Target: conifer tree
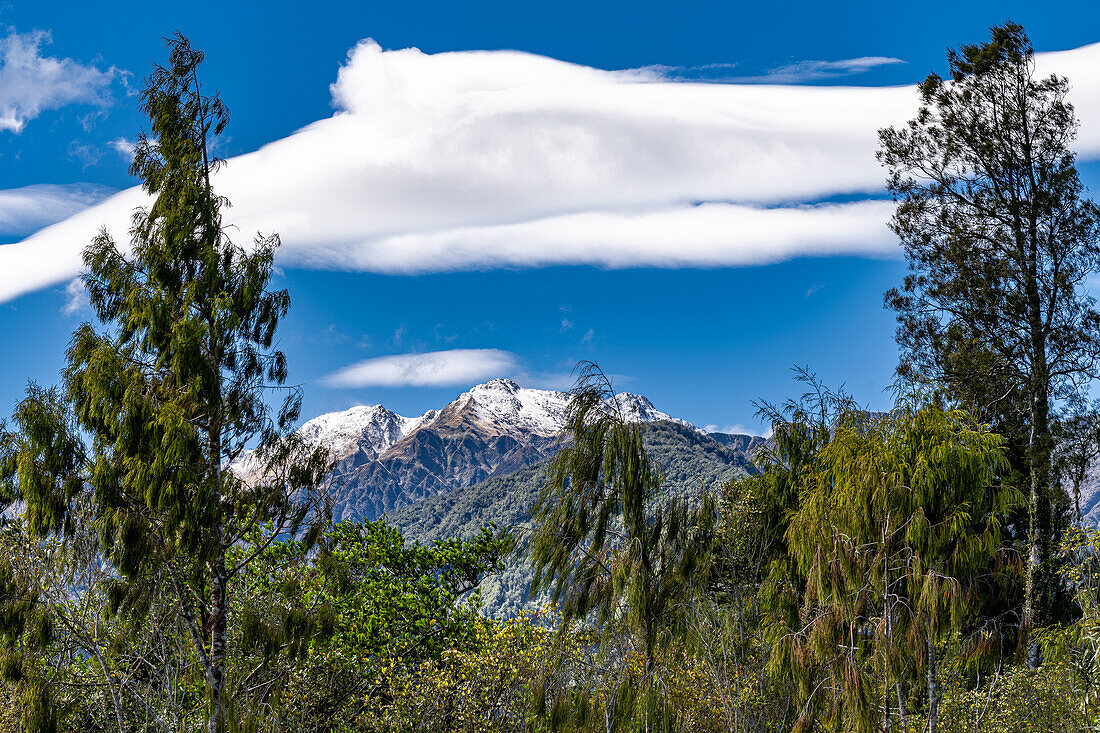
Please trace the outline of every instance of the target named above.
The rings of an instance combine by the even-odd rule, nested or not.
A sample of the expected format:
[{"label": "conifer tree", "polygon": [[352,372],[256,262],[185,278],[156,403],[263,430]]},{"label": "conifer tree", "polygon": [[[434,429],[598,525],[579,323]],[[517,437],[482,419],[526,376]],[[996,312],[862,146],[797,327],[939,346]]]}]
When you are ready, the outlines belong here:
[{"label": "conifer tree", "polygon": [[1025,458],[1022,472],[1029,477],[1028,568],[1023,616],[1025,630],[1051,618],[1056,587],[1053,553],[1062,521],[1057,508],[1066,503],[1052,475],[1052,405],[1082,380],[1095,376],[1100,344],[1100,316],[1082,283],[1100,268],[1100,209],[1085,196],[1071,147],[1078,125],[1067,95],[1069,83],[1063,76],[1038,77],[1031,43],[1020,25],[1008,23],[992,29],[990,42],[949,51],[950,78],[931,75],[919,86],[921,108],[905,127],[881,130],[879,159],[889,168],[889,187],[899,204],[891,225],[903,243],[910,270],[902,288],[886,293],[886,304],[898,312],[898,340],[904,352],[898,375],[945,387],[948,396],[1021,445]]},{"label": "conifer tree", "polygon": [[861,410],[847,411],[833,427],[834,433],[800,483],[800,502],[787,531],[790,558],[804,582],[795,593],[774,595],[771,610],[772,672],[792,679],[801,711],[795,730],[809,730],[817,720],[844,731],[887,730],[896,715],[904,729],[909,700],[921,700],[929,731],[935,731],[940,699],[938,656],[945,643],[964,637],[976,651],[991,638],[980,614],[983,598],[998,587],[997,570],[1003,520],[1020,495],[997,481],[1004,464],[1002,439],[963,413],[928,407],[900,409],[888,416],[874,417]]},{"label": "conifer tree", "polygon": [[602,634],[623,627],[636,639],[645,663],[641,678],[629,677],[619,686],[610,717],[625,728],[664,729],[669,718],[654,690],[656,651],[683,632],[681,615],[691,592],[707,579],[716,512],[714,499],[708,495],[698,504],[662,496],[662,473],[645,452],[642,424],[629,420],[604,373],[594,363],[585,363],[570,398],[564,435],[569,442],[554,459],[534,511],[536,529],[528,549],[534,570],[532,594],[548,589],[560,605],[563,631],[593,616]]},{"label": "conifer tree", "polygon": [[[23,500],[29,529],[38,537],[71,535],[75,522],[92,521],[103,558],[117,571],[110,592],[110,611],[139,617],[156,603],[170,603],[189,635],[203,675],[208,733],[223,733],[231,723],[227,673],[228,618],[232,580],[277,537],[305,534],[305,548],[326,525],[322,503],[315,492],[327,467],[325,451],[302,446],[289,431],[299,414],[300,391],[286,386],[286,358],[273,346],[277,325],[290,305],[287,291],[269,289],[278,236],[258,236],[249,249],[231,242],[220,213],[229,203],[212,189],[212,175],[221,162],[211,154],[211,144],[228,123],[228,111],[218,96],[205,94],[197,72],[204,56],[179,34],[168,39],[169,65],[154,67],[140,98],[151,125],[149,134],[140,136],[131,170],[154,200],[150,207],[134,213],[130,247],[119,247],[105,229],[86,247],[84,282],[100,328],[85,323],[72,335],[64,375],[63,409],[33,390],[19,407],[18,435],[11,438],[3,477],[13,499]],[[227,468],[251,445],[257,446],[245,463],[252,468],[247,482]],[[283,392],[279,410],[268,407],[275,388]],[[230,552],[247,538],[252,551]]]}]

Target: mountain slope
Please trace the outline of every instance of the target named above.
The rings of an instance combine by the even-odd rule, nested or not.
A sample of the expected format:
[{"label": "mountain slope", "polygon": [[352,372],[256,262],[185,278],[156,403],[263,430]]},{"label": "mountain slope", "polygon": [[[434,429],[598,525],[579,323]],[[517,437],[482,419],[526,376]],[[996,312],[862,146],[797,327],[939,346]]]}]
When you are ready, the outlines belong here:
[{"label": "mountain slope", "polygon": [[[341,413],[329,413],[309,421],[299,430],[307,439],[329,445],[336,463],[330,478],[335,500],[334,520],[371,519],[401,507],[497,476],[504,476],[543,461],[556,452],[558,436],[564,426],[569,393],[525,388],[508,379],[496,379],[467,391],[441,410],[432,410],[417,418],[405,418],[380,406],[356,407]],[[660,411],[644,397],[623,393],[616,397],[625,414],[638,421],[670,420],[692,431],[697,429]]]},{"label": "mountain slope", "polygon": [[[491,521],[502,527],[517,527],[526,524],[539,489],[546,477],[546,462],[503,476],[495,477],[408,505],[387,515],[387,522],[401,529],[406,537],[424,542],[453,537],[472,537]],[[727,434],[705,434],[671,421],[659,421],[647,425],[644,440],[648,454],[664,469],[666,490],[671,494],[695,493],[703,485],[715,485],[753,471],[747,452],[719,443]]]},{"label": "mountain slope", "polygon": [[[511,527],[521,542],[530,524],[530,512],[546,476],[547,462],[508,475],[496,477],[411,504],[386,516],[388,523],[399,528],[407,538],[423,542],[452,537],[471,537],[492,521],[499,527]],[[702,485],[714,485],[752,472],[752,467],[746,452],[722,443],[751,444],[747,436],[709,435],[683,424],[672,421],[661,421],[646,425],[645,442],[649,455],[665,469],[665,488],[668,494],[696,494]],[[486,612],[498,616],[510,616],[534,604],[526,597],[532,574],[522,558],[515,558],[503,574],[486,580],[481,587]]]}]

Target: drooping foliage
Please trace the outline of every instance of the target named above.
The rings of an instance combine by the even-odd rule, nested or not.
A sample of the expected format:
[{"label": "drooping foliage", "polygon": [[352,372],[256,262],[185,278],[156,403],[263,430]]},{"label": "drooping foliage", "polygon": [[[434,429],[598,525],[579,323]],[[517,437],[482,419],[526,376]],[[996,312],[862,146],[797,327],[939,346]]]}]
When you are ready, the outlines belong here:
[{"label": "drooping foliage", "polygon": [[774,643],[768,668],[792,681],[801,713],[796,729],[808,729],[816,719],[837,730],[880,731],[894,715],[903,720],[916,701],[934,721],[939,700],[937,656],[947,644],[963,644],[966,653],[1003,652],[998,621],[982,615],[988,598],[1005,588],[1004,574],[1012,569],[1012,555],[1002,545],[1001,531],[1005,515],[1019,499],[1016,491],[998,482],[1004,466],[1001,438],[963,413],[925,406],[916,408],[903,407],[886,416],[848,409],[837,418],[830,437],[800,480],[798,506],[786,531],[789,560],[800,583],[792,583],[791,567],[778,560],[767,582],[776,592],[769,598],[770,636]]},{"label": "drooping foliage", "polygon": [[626,676],[616,693],[632,711],[620,720],[621,725],[638,725],[647,731],[661,726],[669,711],[660,709],[659,697],[651,694],[657,648],[681,632],[683,602],[695,586],[705,581],[715,518],[714,501],[710,496],[694,506],[685,499],[660,499],[662,473],[645,452],[643,426],[624,412],[608,379],[594,363],[583,364],[567,411],[567,444],[556,456],[534,512],[536,528],[528,550],[534,570],[533,593],[548,589],[560,606],[564,625],[594,617],[596,625],[610,629],[621,624],[635,638],[645,665],[635,674]]},{"label": "drooping foliage", "polygon": [[[1061,78],[1035,79],[1027,36],[1011,24],[994,29],[992,41],[951,54],[951,79],[930,78],[921,88],[923,110],[906,129],[883,131],[883,153],[900,206],[894,222],[914,268],[904,287],[888,296],[904,327],[902,375],[915,395],[886,414],[869,414],[801,369],[802,398],[759,408],[774,432],[745,442],[754,460],[709,462],[720,443],[687,426],[646,431],[615,398],[610,382],[594,364],[582,365],[560,454],[551,466],[434,503],[435,518],[464,507],[439,528],[441,543],[413,544],[384,521],[328,527],[320,485],[326,454],[288,434],[300,404],[274,337],[289,296],[271,289],[275,236],[238,248],[226,234],[211,145],[228,120],[225,106],[199,84],[200,55],[181,36],[170,40],[169,66],[153,71],[141,100],[151,124],[133,163],[153,203],[136,214],[129,247],[102,232],[86,250],[86,282],[96,319],[74,333],[61,386],[29,388],[0,444],[0,731],[310,731],[317,733],[444,731],[916,731],[1091,730],[1100,725],[1100,541],[1094,531],[1068,531],[1059,555],[1041,559],[1058,538],[1070,494],[1084,493],[1098,450],[1095,408],[1083,400],[1095,351],[1097,315],[1077,285],[1096,265],[1096,210],[1084,197],[1067,147],[1075,125]],[[478,613],[483,578],[501,572],[512,540],[480,525],[476,514],[517,484],[542,485],[527,545],[534,587],[559,605],[501,622]],[[1030,634],[1043,665],[1027,670],[1012,654]],[[530,493],[503,501],[509,523],[528,516]],[[715,493],[691,479],[725,480]],[[1016,488],[1030,480],[1030,507]]]}]

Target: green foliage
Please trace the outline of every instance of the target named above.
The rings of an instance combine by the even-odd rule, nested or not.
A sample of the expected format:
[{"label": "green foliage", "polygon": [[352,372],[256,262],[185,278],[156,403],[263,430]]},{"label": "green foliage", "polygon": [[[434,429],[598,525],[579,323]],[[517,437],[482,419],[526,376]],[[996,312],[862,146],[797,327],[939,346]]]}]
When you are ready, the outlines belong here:
[{"label": "green foliage", "polygon": [[[169,67],[155,67],[142,93],[142,108],[151,121],[150,135],[139,138],[132,170],[154,201],[149,209],[135,212],[130,247],[119,247],[104,229],[85,250],[83,280],[100,328],[85,323],[72,334],[62,390],[31,388],[13,418],[18,432],[7,439],[0,473],[1,496],[25,502],[26,525],[34,537],[69,541],[94,532],[101,555],[118,573],[105,583],[109,611],[130,616],[134,625],[170,593],[203,669],[210,733],[226,730],[228,703],[225,693],[229,584],[253,558],[246,555],[227,565],[229,550],[267,527],[257,551],[283,534],[295,534],[312,523],[305,536],[314,538],[326,521],[312,493],[326,470],[326,452],[302,445],[286,433],[298,416],[300,394],[291,388],[277,414],[267,407],[271,389],[281,389],[287,375],[285,356],[272,346],[277,325],[289,307],[289,295],[269,288],[278,237],[259,237],[248,250],[232,243],[223,230],[220,211],[227,203],[211,189],[210,175],[220,162],[208,155],[208,142],[223,131],[229,116],[219,98],[203,95],[197,72],[204,56],[179,35],[169,40]],[[247,483],[225,469],[251,440],[260,442],[254,456],[259,468]],[[121,701],[112,701],[122,726]]]},{"label": "green foliage", "polygon": [[[609,729],[634,729],[646,714],[642,683],[646,667],[643,653],[615,646],[615,642],[600,643],[600,631],[572,624],[563,633],[550,631],[559,621],[545,610],[500,621],[483,620],[473,640],[464,647],[447,650],[440,659],[428,661],[395,677],[393,703],[381,710],[371,723],[377,730],[391,732],[558,731],[604,733]],[[721,689],[704,655],[680,647],[661,650],[651,669],[655,688],[669,701],[661,724],[667,729],[682,731],[774,730],[781,716],[751,678]],[[724,697],[743,714],[727,719]]]},{"label": "green foliage", "polygon": [[438,658],[428,659],[418,665],[406,665],[395,673],[391,685],[393,700],[391,704],[374,711],[371,725],[378,730],[406,733],[436,733],[493,731],[497,733],[545,730],[545,726],[535,725],[531,715],[531,682],[540,675],[551,648],[551,632],[540,623],[543,619],[522,615],[499,623],[483,619],[472,627],[474,634],[465,644],[444,650]]},{"label": "green foliage", "polygon": [[567,428],[571,441],[554,459],[534,512],[536,525],[529,549],[534,574],[532,593],[547,590],[560,606],[564,624],[591,619],[608,634],[616,629],[637,641],[644,664],[639,671],[627,665],[612,708],[617,727],[666,728],[672,712],[653,691],[656,652],[682,634],[682,604],[709,574],[709,555],[716,517],[714,501],[709,495],[694,506],[687,499],[661,499],[662,473],[646,452],[641,424],[629,421],[622,413],[609,380],[594,364],[584,364],[567,409]]},{"label": "green foliage", "polygon": [[[1086,718],[1082,713],[1078,691],[1074,688],[1071,671],[1059,664],[1050,664],[1036,670],[1014,667],[988,680],[983,688],[971,686],[966,678],[952,677],[946,680],[939,729],[943,733],[1000,733],[1005,732],[1048,733],[1093,730],[1098,720]],[[921,729],[925,721],[921,716],[913,716],[912,729]]]},{"label": "green foliage", "polygon": [[[1100,317],[1076,285],[1100,265],[1100,209],[1084,199],[1069,146],[1076,125],[1062,78],[1034,79],[1032,47],[1020,27],[1006,23],[986,43],[951,52],[951,81],[932,76],[921,87],[922,110],[907,127],[880,134],[912,275],[887,300],[900,313],[901,373],[919,396],[888,414],[869,414],[801,369],[802,398],[759,410],[774,423],[771,439],[727,445],[678,425],[628,422],[598,366],[582,364],[560,453],[548,463],[426,501],[383,521],[329,525],[318,487],[328,466],[325,450],[304,445],[290,433],[301,401],[274,340],[289,294],[269,289],[278,237],[259,237],[248,249],[232,243],[223,229],[208,143],[228,124],[225,105],[203,93],[197,70],[203,59],[181,36],[170,39],[169,66],[153,70],[141,98],[152,128],[138,145],[133,170],[155,202],[135,215],[131,247],[119,247],[104,230],[85,251],[85,280],[97,319],[74,332],[60,388],[30,387],[8,427],[0,428],[0,662],[0,731],[415,733],[421,731],[956,731],[1093,730],[1100,720],[1100,532],[1061,529],[1069,501],[1055,490],[1058,476],[1078,491],[1097,452],[1096,408],[1077,398],[1058,422],[1050,406],[1073,389],[1098,355]],[[498,612],[522,608],[509,594],[524,580],[559,607],[498,621],[481,614],[486,578]],[[1030,478],[1028,592],[1021,625],[1022,559],[1014,542],[1021,477]],[[1031,629],[1027,622],[1054,614],[1054,568],[1073,599],[1057,623]],[[1022,633],[1042,649],[1043,667],[1027,670],[1013,663]],[[531,563],[504,570],[519,537]],[[271,389],[285,396],[280,409],[270,409]]]},{"label": "green foliage", "polygon": [[1068,503],[1052,473],[1053,430],[1050,405],[1092,374],[1100,351],[1100,314],[1082,284],[1100,269],[1100,208],[1088,198],[1077,173],[1072,145],[1078,123],[1066,98],[1070,82],[1060,76],[1037,77],[1032,45],[1020,25],[1008,23],[992,28],[989,42],[949,51],[950,79],[931,74],[919,88],[921,109],[906,126],[881,130],[879,159],[889,170],[888,186],[899,204],[891,225],[904,247],[910,270],[902,288],[888,291],[885,303],[898,313],[898,341],[903,353],[898,377],[933,389],[994,427],[1008,442],[1019,472],[1031,480],[1027,515],[1028,571],[1023,627],[1053,621],[1059,592],[1053,551],[1068,518]]},{"label": "green foliage", "polygon": [[767,667],[779,679],[789,680],[800,712],[795,730],[810,729],[817,720],[831,729],[861,731],[881,729],[894,714],[903,719],[924,686],[926,713],[935,719],[939,700],[937,657],[948,643],[956,646],[958,664],[987,652],[1002,650],[999,626],[983,614],[990,597],[1003,591],[1009,558],[1003,551],[1001,533],[1004,515],[1020,500],[1018,492],[998,482],[1005,454],[1001,439],[966,414],[932,406],[900,407],[887,416],[858,411],[845,396],[829,393],[803,372],[799,376],[812,387],[803,400],[770,412],[777,417],[775,446],[760,457],[765,466],[760,475],[744,482],[754,489],[757,510],[771,534],[755,544],[774,549],[762,590],[767,633],[771,646]]},{"label": "green foliage", "polygon": [[[531,515],[541,487],[547,480],[548,464],[541,464],[508,476],[491,478],[473,486],[462,488],[407,506],[387,517],[387,522],[399,528],[405,536],[425,542],[451,537],[471,538],[484,527],[492,524],[507,528],[515,534],[521,550],[532,528]],[[697,498],[704,488],[717,486],[753,470],[745,452],[722,444],[690,427],[666,421],[644,424],[642,437],[646,454],[663,471],[664,479],[659,491],[662,497]],[[534,575],[530,566],[517,558],[500,574],[487,578],[480,588],[484,611],[491,616],[506,617],[525,611],[534,611],[550,600],[547,593],[532,599],[528,593]]]},{"label": "green foliage", "polygon": [[[239,608],[241,645],[252,657],[241,661],[240,669],[258,669],[261,659],[268,662],[263,673],[253,674],[249,684],[266,688],[267,696],[251,705],[274,708],[274,718],[298,731],[370,730],[370,720],[388,710],[395,693],[392,686],[422,664],[440,659],[446,650],[469,647],[480,628],[476,588],[485,575],[500,571],[511,540],[486,529],[471,541],[444,540],[428,546],[406,542],[399,531],[380,520],[363,524],[341,522],[323,537],[316,555],[303,563],[300,542],[287,542],[267,548],[240,582],[247,588]],[[285,637],[309,640],[301,648],[277,641]],[[298,629],[290,636],[283,631],[289,625]]]}]

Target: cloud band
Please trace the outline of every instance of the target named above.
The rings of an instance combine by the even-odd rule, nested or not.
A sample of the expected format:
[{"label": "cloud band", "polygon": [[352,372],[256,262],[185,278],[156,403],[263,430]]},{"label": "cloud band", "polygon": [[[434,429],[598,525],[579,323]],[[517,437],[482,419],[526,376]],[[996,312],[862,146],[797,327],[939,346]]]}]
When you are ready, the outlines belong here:
[{"label": "cloud band", "polygon": [[[588,263],[608,267],[706,267],[760,264],[805,255],[846,254],[885,256],[896,251],[885,226],[891,206],[881,199],[884,174],[874,157],[879,127],[905,122],[916,110],[914,87],[871,88],[698,83],[670,80],[655,70],[604,71],[519,52],[459,52],[428,55],[414,49],[387,51],[368,40],[352,49],[331,90],[336,113],[258,151],[233,158],[217,175],[216,187],[235,204],[225,215],[247,240],[254,231],[281,233],[283,265],[396,273]],[[133,208],[146,200],[133,188],[15,244],[0,247],[0,301],[71,278],[80,268],[79,252],[102,224],[124,241]],[[1100,156],[1100,50],[1100,45],[1039,56],[1039,68],[1069,75],[1082,126],[1076,148],[1085,159]],[[839,197],[851,203],[810,204]]]}]

